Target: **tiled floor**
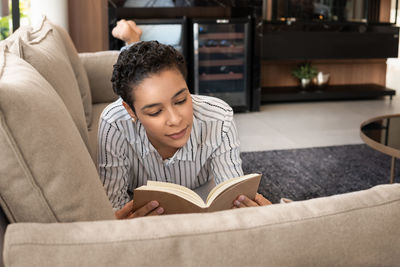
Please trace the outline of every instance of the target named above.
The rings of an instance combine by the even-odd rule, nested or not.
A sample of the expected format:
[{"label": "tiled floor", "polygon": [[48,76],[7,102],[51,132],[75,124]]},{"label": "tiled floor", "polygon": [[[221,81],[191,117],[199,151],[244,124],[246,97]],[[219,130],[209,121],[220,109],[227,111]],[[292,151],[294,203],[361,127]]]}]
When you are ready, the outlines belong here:
[{"label": "tiled floor", "polygon": [[348,101],[293,103],[274,104],[262,105],[260,112],[240,113],[236,114],[235,118],[237,125],[241,143],[241,152],[269,150],[301,148],[363,143],[359,135],[359,127],[362,122],[370,118],[382,115],[400,113],[400,95],[394,97],[392,101],[387,98],[380,100],[370,100]]}]

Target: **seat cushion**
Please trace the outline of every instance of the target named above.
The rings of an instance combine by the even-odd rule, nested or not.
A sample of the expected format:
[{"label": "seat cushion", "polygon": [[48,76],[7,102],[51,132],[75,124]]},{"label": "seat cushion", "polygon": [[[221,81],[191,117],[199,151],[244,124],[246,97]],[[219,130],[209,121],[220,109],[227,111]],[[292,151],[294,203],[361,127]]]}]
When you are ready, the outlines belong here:
[{"label": "seat cushion", "polygon": [[49,82],[59,95],[63,101],[72,117],[86,145],[88,146],[88,131],[79,87],[75,75],[63,44],[62,39],[52,25],[43,21],[39,29],[28,32],[26,40],[19,38],[14,43],[11,49],[14,53],[29,63]]},{"label": "seat cushion", "polygon": [[57,93],[47,81],[29,64],[20,58],[7,52],[1,51],[0,59],[0,204],[10,222],[59,222],[82,221],[114,218],[113,212],[92,160],[68,109]]}]

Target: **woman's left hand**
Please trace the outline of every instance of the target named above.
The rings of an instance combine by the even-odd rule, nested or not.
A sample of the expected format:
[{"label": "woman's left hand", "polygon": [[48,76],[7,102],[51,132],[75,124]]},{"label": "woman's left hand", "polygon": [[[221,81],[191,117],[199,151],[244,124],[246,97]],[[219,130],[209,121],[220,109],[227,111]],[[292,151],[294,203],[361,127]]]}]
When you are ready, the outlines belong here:
[{"label": "woman's left hand", "polygon": [[249,199],[249,198],[244,195],[239,195],[237,199],[233,201],[233,207],[231,208],[240,208],[247,207],[262,206],[271,205],[272,203],[267,199],[261,195],[262,194],[257,193],[254,200]]}]

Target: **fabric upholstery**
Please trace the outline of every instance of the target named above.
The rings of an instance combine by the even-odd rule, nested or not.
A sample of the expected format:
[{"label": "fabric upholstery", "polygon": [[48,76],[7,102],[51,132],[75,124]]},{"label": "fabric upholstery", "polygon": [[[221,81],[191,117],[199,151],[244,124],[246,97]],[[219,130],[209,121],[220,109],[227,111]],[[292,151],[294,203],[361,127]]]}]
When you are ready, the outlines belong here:
[{"label": "fabric upholstery", "polygon": [[44,22],[39,29],[28,32],[27,41],[20,38],[14,43],[12,49],[16,54],[29,63],[50,83],[60,96],[70,113],[86,145],[88,145],[88,131],[80,92],[76,78],[65,49],[62,39],[49,23]]},{"label": "fabric upholstery", "polygon": [[97,140],[98,134],[99,119],[102,112],[107,106],[110,103],[102,103],[98,104],[94,104],[92,110],[92,115],[93,119],[91,127],[89,129],[89,148],[93,161],[96,167],[97,165],[97,158],[98,144]]},{"label": "fabric upholstery", "polygon": [[396,266],[400,261],[400,254],[397,250],[400,245],[400,184],[378,186],[369,190],[329,197],[287,204],[278,204],[262,207],[231,210],[216,213],[158,216],[131,220],[87,223],[53,224],[12,224],[7,231],[5,241],[5,266],[156,266]]},{"label": "fabric upholstery", "polygon": [[8,37],[4,40],[0,42],[1,44],[6,46],[6,47],[10,48],[14,42],[21,38],[24,40],[28,40],[29,32],[33,31],[31,26],[25,26],[27,25],[19,27],[16,31],[15,31]]},{"label": "fabric upholstery", "polygon": [[96,169],[79,132],[68,110],[59,96],[49,83],[29,64],[21,59],[9,53],[1,51],[0,102],[0,204],[10,222],[63,222],[108,219],[114,219],[111,205],[100,182]]},{"label": "fabric upholstery", "polygon": [[[4,212],[0,209],[0,251],[2,252],[3,250],[4,238],[6,230],[7,227],[9,223],[5,216]],[[1,252],[0,254],[0,266],[4,267],[3,260],[3,256]]]},{"label": "fabric upholstery", "polygon": [[113,92],[111,80],[113,69],[113,65],[117,62],[119,51],[101,51],[103,52],[87,53],[80,53],[79,55],[82,62],[86,70],[88,76],[90,87],[92,91],[92,100],[93,104],[102,103],[109,103],[115,101],[119,97]]},{"label": "fabric upholstery", "polygon": [[66,31],[61,27],[57,25],[53,25],[48,21],[46,22],[53,26],[55,30],[59,33],[63,41],[67,54],[68,58],[70,62],[76,78],[80,91],[82,101],[86,120],[87,126],[90,127],[92,122],[92,100],[90,88],[88,79],[86,71],[78,55],[78,53],[70,37]]}]

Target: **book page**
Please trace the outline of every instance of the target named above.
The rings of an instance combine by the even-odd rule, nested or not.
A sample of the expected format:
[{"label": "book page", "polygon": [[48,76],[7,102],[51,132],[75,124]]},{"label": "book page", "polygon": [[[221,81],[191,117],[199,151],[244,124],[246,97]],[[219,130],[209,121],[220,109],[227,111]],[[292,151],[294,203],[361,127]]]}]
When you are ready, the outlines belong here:
[{"label": "book page", "polygon": [[228,188],[234,185],[253,177],[260,176],[260,174],[249,174],[239,177],[230,179],[219,184],[210,192],[207,198],[207,199],[206,203],[208,207],[214,200],[216,198],[224,191]]}]

